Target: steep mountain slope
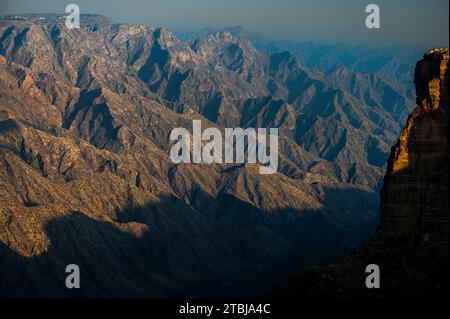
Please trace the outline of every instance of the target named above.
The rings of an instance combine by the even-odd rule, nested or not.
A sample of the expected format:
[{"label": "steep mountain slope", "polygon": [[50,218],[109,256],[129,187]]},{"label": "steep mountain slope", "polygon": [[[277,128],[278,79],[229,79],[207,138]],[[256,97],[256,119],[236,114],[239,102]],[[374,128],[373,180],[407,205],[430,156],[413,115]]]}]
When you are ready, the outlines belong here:
[{"label": "steep mountain slope", "polygon": [[[328,264],[301,268],[285,280],[274,293],[277,297],[280,294],[297,297],[372,298],[444,298],[448,292],[448,280],[449,208],[448,195],[449,151],[448,147],[449,107],[448,83],[449,77],[449,49],[437,49],[426,53],[423,59],[416,64],[415,77],[417,106],[409,117],[397,143],[392,149],[381,193],[381,224],[375,235],[370,241],[347,256]],[[380,289],[366,289],[365,284],[365,267],[371,263],[380,266]]]},{"label": "steep mountain slope", "polygon": [[[0,242],[0,295],[8,297],[162,297],[218,295],[232,296],[245,294],[244,279],[267,271],[273,265],[303,252],[302,262],[321,261],[336,257],[367,238],[376,226],[378,214],[378,189],[388,148],[398,127],[394,113],[380,104],[383,98],[375,94],[370,105],[347,89],[325,81],[322,75],[303,68],[297,58],[288,53],[269,54],[257,51],[250,42],[232,37],[229,33],[216,33],[197,43],[184,43],[166,30],[137,25],[117,24],[100,16],[83,16],[81,29],[68,30],[57,15],[28,16],[0,18]],[[280,165],[278,173],[262,177],[255,165],[175,165],[169,159],[169,132],[177,126],[191,129],[192,119],[201,119],[204,126],[280,127]],[[84,289],[69,292],[64,285],[65,265],[78,262],[83,272]],[[307,248],[312,245],[317,248],[313,255]],[[399,106],[394,93],[393,105]]]}]

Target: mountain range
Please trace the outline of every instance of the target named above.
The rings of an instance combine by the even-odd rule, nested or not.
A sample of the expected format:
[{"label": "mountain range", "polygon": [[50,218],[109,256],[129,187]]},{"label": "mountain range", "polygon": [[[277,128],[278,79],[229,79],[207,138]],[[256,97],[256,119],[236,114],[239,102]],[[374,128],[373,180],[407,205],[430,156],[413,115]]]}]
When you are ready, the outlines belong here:
[{"label": "mountain range", "polygon": [[[241,296],[259,293],[284,272],[299,264],[316,263],[339,257],[371,236],[379,223],[379,194],[388,157],[406,118],[415,104],[413,85],[408,75],[413,72],[414,48],[397,47],[384,50],[310,44],[297,45],[293,50],[288,44],[266,45],[232,30],[206,32],[200,36],[184,35],[183,41],[164,28],[118,23],[99,15],[81,15],[81,29],[66,29],[62,15],[42,14],[0,17],[0,228],[0,295],[11,297],[168,297]],[[192,119],[201,119],[203,127],[277,127],[280,132],[279,171],[273,175],[260,175],[254,164],[173,164],[169,157],[169,132],[176,127],[191,128]],[[71,291],[64,287],[65,264],[77,263],[82,270],[84,290]],[[265,283],[255,291],[247,284],[259,281],[263,273]]]}]

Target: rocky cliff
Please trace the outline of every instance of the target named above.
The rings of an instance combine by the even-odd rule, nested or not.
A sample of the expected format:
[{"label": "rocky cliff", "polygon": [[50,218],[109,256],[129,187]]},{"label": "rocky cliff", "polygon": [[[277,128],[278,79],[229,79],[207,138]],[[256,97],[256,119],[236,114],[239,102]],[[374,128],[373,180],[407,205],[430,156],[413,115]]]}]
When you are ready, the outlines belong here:
[{"label": "rocky cliff", "polygon": [[384,240],[404,238],[419,245],[448,248],[448,179],[449,165],[448,130],[449,104],[448,81],[448,50],[436,50],[426,54],[423,60],[418,63],[415,72],[415,79],[417,98],[417,106],[409,117],[397,144],[392,150],[381,194],[381,206],[382,226],[377,235]]},{"label": "rocky cliff", "polygon": [[[302,267],[285,279],[272,295],[296,298],[300,297],[353,298],[420,298],[424,297],[443,298],[448,292],[448,258],[449,230],[448,175],[449,154],[448,144],[449,106],[448,83],[448,49],[435,49],[426,53],[415,69],[415,78],[417,106],[409,117],[397,143],[392,149],[381,193],[381,225],[372,239],[366,244],[356,249],[350,254],[331,263],[318,266]],[[377,289],[369,289],[365,287],[366,267],[369,263],[379,265],[381,287]]]}]

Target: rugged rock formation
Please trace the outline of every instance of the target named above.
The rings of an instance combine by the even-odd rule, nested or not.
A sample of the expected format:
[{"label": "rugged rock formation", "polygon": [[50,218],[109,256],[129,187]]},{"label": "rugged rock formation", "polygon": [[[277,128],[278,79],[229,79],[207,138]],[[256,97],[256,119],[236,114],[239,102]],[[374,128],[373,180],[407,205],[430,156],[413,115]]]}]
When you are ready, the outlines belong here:
[{"label": "rugged rock formation", "polygon": [[[289,297],[388,298],[444,297],[448,294],[449,216],[448,188],[449,166],[449,157],[448,134],[449,122],[448,49],[435,49],[425,54],[423,60],[417,63],[415,75],[417,106],[409,117],[397,144],[392,148],[381,194],[381,225],[372,239],[365,245],[356,249],[348,256],[326,265],[303,267],[286,279],[272,295]],[[365,267],[370,264],[378,264],[381,272],[381,288],[369,290],[365,286]]]},{"label": "rugged rock formation", "polygon": [[448,204],[449,151],[448,138],[449,109],[448,68],[448,50],[425,54],[424,59],[417,64],[415,75],[415,80],[417,96],[417,106],[408,119],[406,125],[401,134],[398,143],[393,149],[390,156],[381,194],[381,206],[382,226],[378,235],[384,240],[406,238],[418,245],[431,245],[445,249],[448,248],[448,221],[449,217]]}]

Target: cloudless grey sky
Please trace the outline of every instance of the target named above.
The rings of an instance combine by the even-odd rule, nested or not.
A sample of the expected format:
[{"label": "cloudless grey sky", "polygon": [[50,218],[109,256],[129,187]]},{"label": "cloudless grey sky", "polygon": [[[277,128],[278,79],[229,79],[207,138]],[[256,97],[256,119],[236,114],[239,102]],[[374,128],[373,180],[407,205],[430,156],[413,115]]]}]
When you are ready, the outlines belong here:
[{"label": "cloudless grey sky", "polygon": [[[432,46],[449,46],[449,0],[443,0],[240,0],[86,0],[71,0],[67,1],[47,0],[0,0],[0,14],[29,13],[64,13],[65,6],[70,3],[78,4],[82,13],[96,13],[108,16],[119,22],[138,23],[154,26],[179,27],[192,30],[208,26],[222,27],[240,25],[252,32],[260,32],[275,38],[302,41],[362,43],[373,45],[386,45],[402,43]],[[379,4],[381,11],[381,29],[367,29],[364,22],[367,15],[364,8],[371,3]]]}]

